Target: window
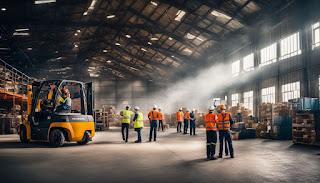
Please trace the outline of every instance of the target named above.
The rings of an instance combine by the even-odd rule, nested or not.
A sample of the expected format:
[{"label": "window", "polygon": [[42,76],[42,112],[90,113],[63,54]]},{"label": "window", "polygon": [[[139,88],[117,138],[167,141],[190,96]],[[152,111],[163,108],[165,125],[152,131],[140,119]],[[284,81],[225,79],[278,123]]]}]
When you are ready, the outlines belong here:
[{"label": "window", "polygon": [[261,97],[262,97],[261,99],[262,103],[275,103],[275,86],[272,87],[264,88],[261,90]]},{"label": "window", "polygon": [[291,99],[298,98],[300,97],[300,82],[293,82],[295,83],[290,83],[283,85],[282,86],[282,101],[285,102],[286,102]]},{"label": "window", "polygon": [[244,107],[251,110],[252,113],[253,107],[253,91],[247,91],[249,92],[244,92],[243,96],[244,102]]},{"label": "window", "polygon": [[300,45],[300,43],[299,32],[296,33],[291,35],[281,40],[280,45],[280,51],[281,55],[280,60],[288,58],[301,54]]},{"label": "window", "polygon": [[320,46],[320,22],[318,22],[312,25],[312,39],[313,37],[312,41],[313,39],[312,44],[312,49],[313,49]]},{"label": "window", "polygon": [[319,98],[320,96],[320,74],[319,77],[319,81],[318,79],[319,83],[318,81],[319,91]]},{"label": "window", "polygon": [[260,54],[260,58],[261,62],[259,66],[263,66],[273,63],[277,61],[277,43],[273,43],[273,44],[262,49],[261,48]]},{"label": "window", "polygon": [[237,106],[237,105],[239,102],[239,95],[237,92],[236,94],[232,94],[231,99],[232,97],[232,106]]},{"label": "window", "polygon": [[252,53],[243,58],[243,69],[246,73],[246,71],[250,71],[254,70],[254,54]]},{"label": "window", "polygon": [[239,75],[240,71],[240,60],[236,60],[238,61],[234,61],[232,64],[232,76],[234,77]]}]

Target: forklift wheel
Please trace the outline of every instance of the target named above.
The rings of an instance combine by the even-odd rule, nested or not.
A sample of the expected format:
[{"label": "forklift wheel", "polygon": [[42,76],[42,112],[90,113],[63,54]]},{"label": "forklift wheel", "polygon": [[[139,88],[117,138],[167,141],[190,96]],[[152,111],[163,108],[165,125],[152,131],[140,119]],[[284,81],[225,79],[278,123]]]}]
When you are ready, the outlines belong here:
[{"label": "forklift wheel", "polygon": [[20,130],[20,136],[19,134],[20,138],[20,141],[23,143],[28,143],[29,141],[27,138],[26,130],[24,126],[23,128],[21,125]]},{"label": "forklift wheel", "polygon": [[82,140],[77,142],[79,145],[83,145],[87,144],[90,140],[90,135],[91,137],[90,132],[86,131],[85,132]]},{"label": "forklift wheel", "polygon": [[58,129],[54,129],[50,134],[50,144],[55,147],[60,147],[64,145],[65,141],[65,137],[62,131]]}]

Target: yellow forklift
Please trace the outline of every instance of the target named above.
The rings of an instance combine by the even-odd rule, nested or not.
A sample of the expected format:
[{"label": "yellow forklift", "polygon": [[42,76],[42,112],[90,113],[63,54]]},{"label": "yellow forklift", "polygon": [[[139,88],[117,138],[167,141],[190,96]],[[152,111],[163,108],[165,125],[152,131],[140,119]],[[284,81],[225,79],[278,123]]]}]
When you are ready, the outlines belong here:
[{"label": "yellow forklift", "polygon": [[[27,143],[31,140],[40,141],[48,141],[52,146],[57,147],[63,146],[66,141],[71,142],[76,142],[81,145],[87,144],[95,136],[95,124],[93,116],[93,110],[94,100],[92,83],[83,83],[78,81],[68,80],[47,80],[49,81],[36,82],[28,86],[28,119],[19,126],[18,132],[22,143]],[[67,99],[68,101],[68,105],[65,104]],[[67,94],[63,91],[68,91]]]}]

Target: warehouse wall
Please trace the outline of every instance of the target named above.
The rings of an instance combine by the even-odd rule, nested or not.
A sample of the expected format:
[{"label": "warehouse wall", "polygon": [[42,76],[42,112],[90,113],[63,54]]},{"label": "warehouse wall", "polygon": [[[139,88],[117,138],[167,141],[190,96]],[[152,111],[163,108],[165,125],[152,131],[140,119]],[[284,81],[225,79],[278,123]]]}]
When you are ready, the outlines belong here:
[{"label": "warehouse wall", "polygon": [[[276,102],[282,102],[281,85],[293,82],[300,81],[300,95],[307,97],[319,97],[320,53],[320,49],[319,47],[312,51],[312,32],[311,25],[316,22],[320,21],[320,13],[317,8],[312,6],[312,3],[304,7],[299,5],[304,2],[299,2],[293,7],[285,11],[284,15],[271,19],[271,18],[251,30],[249,42],[248,46],[242,47],[239,45],[240,49],[230,54],[226,53],[225,62],[229,62],[231,68],[231,62],[240,59],[253,52],[255,56],[255,72],[254,79],[250,79],[242,84],[236,84],[226,90],[225,95],[228,95],[228,105],[231,105],[231,95],[239,92],[241,104],[243,101],[243,92],[254,90],[254,115],[257,114],[258,105],[261,104],[261,89],[266,87],[275,86],[276,88]],[[280,56],[280,40],[293,33],[300,31],[300,43],[302,54],[297,56],[282,60],[279,60],[275,63],[261,67],[259,67],[260,59],[260,50],[265,47],[275,42],[278,43],[277,49],[278,59]]]},{"label": "warehouse wall", "polygon": [[123,108],[126,104],[131,106],[138,105],[144,110],[150,109],[152,107],[148,102],[152,94],[161,88],[152,83],[148,82],[138,81],[127,81],[109,80],[107,81],[94,81],[95,97],[95,108],[98,109],[104,106],[102,105],[109,106],[114,106],[118,109]]}]

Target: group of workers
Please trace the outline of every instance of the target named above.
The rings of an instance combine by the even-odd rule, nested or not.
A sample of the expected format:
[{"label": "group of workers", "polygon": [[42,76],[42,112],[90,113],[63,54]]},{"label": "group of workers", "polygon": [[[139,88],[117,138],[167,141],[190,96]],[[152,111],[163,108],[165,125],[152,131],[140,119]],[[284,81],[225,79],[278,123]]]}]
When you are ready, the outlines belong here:
[{"label": "group of workers", "polygon": [[234,158],[234,151],[232,143],[232,138],[230,129],[232,124],[234,123],[229,112],[226,112],[226,108],[225,105],[220,105],[217,109],[217,113],[213,112],[215,111],[215,107],[213,106],[210,107],[208,112],[205,116],[204,118],[206,130],[207,142],[207,159],[210,160],[215,160],[215,152],[217,140],[217,135],[219,135],[219,146],[220,144],[219,153],[219,158],[223,158],[222,157],[224,142],[226,143],[225,149],[226,148],[226,155],[228,155],[228,151],[227,149],[229,149],[231,158]]},{"label": "group of workers", "polygon": [[[219,153],[218,158],[222,158],[223,154],[224,142],[225,144],[225,152],[227,157],[230,151],[230,157],[234,159],[234,151],[232,143],[232,137],[230,129],[232,124],[234,123],[230,113],[226,111],[225,105],[220,105],[216,108],[215,106],[211,106],[208,111],[204,116],[207,144],[206,142],[207,156],[207,160],[214,160],[217,158],[215,156],[217,140],[219,136]],[[187,108],[184,113],[182,108],[176,113],[177,127],[177,133],[181,133],[182,125],[183,121],[183,134],[188,134],[188,127],[190,123],[190,135],[195,135],[196,121],[195,108],[190,112]],[[159,123],[159,131],[162,126],[162,131],[164,130],[163,125],[163,121],[164,117],[162,112],[160,108],[155,105],[152,110],[148,114],[148,118],[150,122],[149,142],[156,141],[157,137],[157,128]],[[122,137],[125,142],[128,142],[128,138],[129,128],[133,113],[128,105],[127,108],[119,113],[122,117]],[[142,129],[144,126],[144,119],[143,114],[140,110],[140,108],[136,106],[134,109],[134,118],[133,116],[134,129],[137,133],[138,138],[134,143],[142,143],[141,134]]]},{"label": "group of workers", "polygon": [[[142,112],[141,112],[139,107],[137,106],[134,107],[134,112],[131,111],[129,106],[126,106],[125,110],[121,111],[120,114],[122,117],[121,121],[122,125],[121,132],[122,130],[122,137],[125,142],[128,142],[129,129],[132,118],[134,130],[137,132],[137,139],[134,143],[141,143],[142,141],[141,133],[142,129],[144,126],[144,117]],[[152,110],[148,113],[148,118],[150,122],[149,142],[154,141],[156,141],[157,137],[157,127],[159,127],[158,130],[159,132],[161,128],[161,130],[164,131],[164,127],[163,123],[164,117],[163,112],[162,114],[161,109],[154,105]]]},{"label": "group of workers", "polygon": [[190,112],[187,108],[185,112],[184,113],[181,107],[178,112],[177,110],[176,116],[177,122],[177,133],[181,133],[182,123],[183,121],[183,134],[188,134],[188,127],[190,122],[190,135],[196,135],[195,133],[196,123],[195,109],[194,109]]}]

